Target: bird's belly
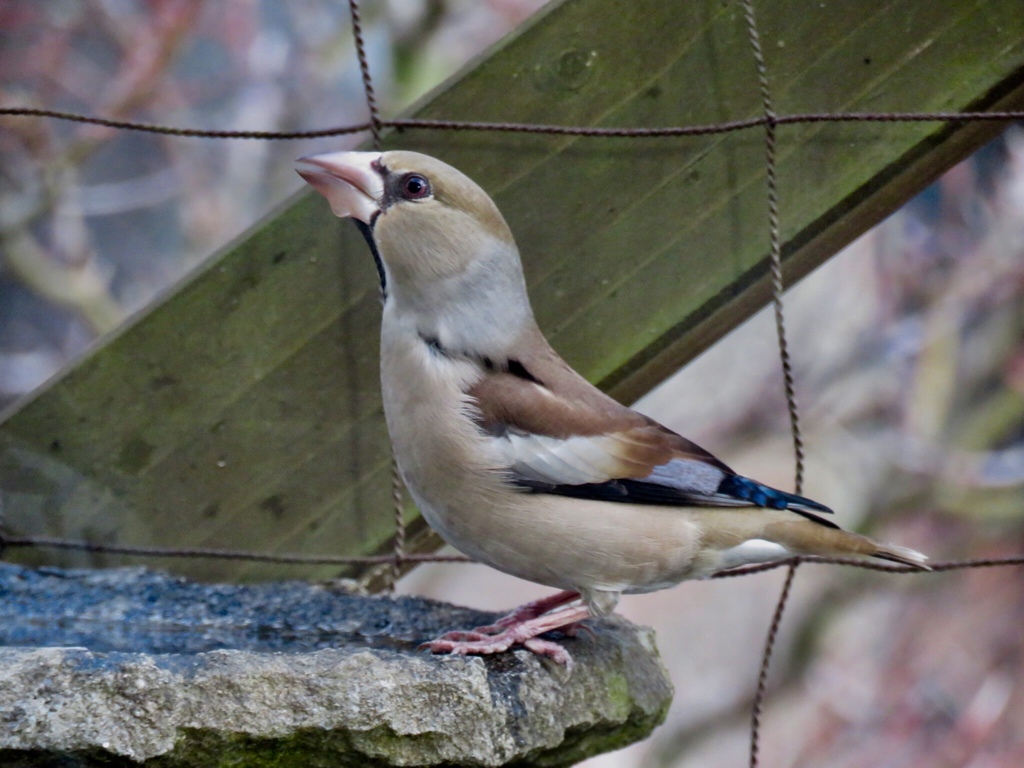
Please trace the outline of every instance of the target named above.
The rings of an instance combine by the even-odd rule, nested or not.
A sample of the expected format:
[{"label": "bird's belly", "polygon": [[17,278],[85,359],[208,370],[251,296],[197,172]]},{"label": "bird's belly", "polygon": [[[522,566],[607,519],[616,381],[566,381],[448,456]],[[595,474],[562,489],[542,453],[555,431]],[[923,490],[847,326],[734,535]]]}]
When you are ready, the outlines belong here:
[{"label": "bird's belly", "polygon": [[[663,588],[685,579],[706,575],[697,520],[686,509],[586,500],[520,491],[505,482],[498,456],[490,456],[485,442],[477,434],[475,444],[468,435],[453,439],[444,438],[439,424],[431,439],[410,439],[399,430],[392,431],[395,451],[405,482],[428,523],[446,542],[472,558],[514,576],[561,589],[589,589],[616,592],[643,592]],[[413,409],[406,403],[404,415],[422,425],[437,419],[441,409]]]},{"label": "bird's belly", "polygon": [[593,502],[542,494],[514,494],[489,508],[477,507],[473,512],[423,506],[428,521],[450,544],[471,557],[514,576],[562,589],[580,589],[616,592],[647,592],[667,587],[689,578],[707,575],[697,524],[682,509],[606,502]]}]

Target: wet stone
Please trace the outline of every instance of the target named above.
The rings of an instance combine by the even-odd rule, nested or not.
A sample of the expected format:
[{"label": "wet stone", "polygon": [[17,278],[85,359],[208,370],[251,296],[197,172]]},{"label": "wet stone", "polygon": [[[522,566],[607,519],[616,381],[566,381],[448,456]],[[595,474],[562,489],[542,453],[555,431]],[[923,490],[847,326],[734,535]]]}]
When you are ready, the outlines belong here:
[{"label": "wet stone", "polygon": [[249,585],[201,584],[147,570],[68,571],[0,566],[0,766],[292,766],[564,766],[645,737],[663,718],[672,689],[653,644],[652,632],[616,618],[591,622],[594,632],[563,640],[576,662],[574,674],[522,650],[487,658],[434,656],[417,649],[420,643],[453,628],[468,628],[494,620],[490,614],[418,598],[357,595],[338,583],[281,582]]}]

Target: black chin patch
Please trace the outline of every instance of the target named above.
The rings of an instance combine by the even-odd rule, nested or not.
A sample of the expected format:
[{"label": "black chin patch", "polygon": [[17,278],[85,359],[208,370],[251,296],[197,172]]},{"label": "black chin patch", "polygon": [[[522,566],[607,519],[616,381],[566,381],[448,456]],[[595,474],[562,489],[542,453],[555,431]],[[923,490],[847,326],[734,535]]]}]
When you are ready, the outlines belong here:
[{"label": "black chin patch", "polygon": [[367,224],[360,220],[352,219],[362,234],[372,254],[378,273],[382,297],[387,299],[387,289],[385,269],[374,239],[372,226]]}]

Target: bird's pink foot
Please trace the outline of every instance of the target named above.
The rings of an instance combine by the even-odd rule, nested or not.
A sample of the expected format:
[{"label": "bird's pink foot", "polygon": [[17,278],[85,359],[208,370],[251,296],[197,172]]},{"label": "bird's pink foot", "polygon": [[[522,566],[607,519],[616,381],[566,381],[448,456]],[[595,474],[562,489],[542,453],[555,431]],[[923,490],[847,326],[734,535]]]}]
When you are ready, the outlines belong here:
[{"label": "bird's pink foot", "polygon": [[420,648],[427,649],[436,654],[446,653],[456,655],[486,655],[503,652],[512,646],[516,641],[514,637],[505,632],[495,635],[484,634],[467,631],[453,631],[445,634],[435,639],[422,644]]},{"label": "bird's pink foot", "polygon": [[556,642],[542,639],[538,636],[553,630],[569,630],[573,635],[580,626],[579,622],[589,616],[589,610],[585,604],[579,604],[507,625],[493,633],[478,630],[450,632],[420,646],[436,654],[447,653],[457,655],[488,655],[503,652],[518,644],[538,655],[548,657],[572,670],[572,661],[570,654]]},{"label": "bird's pink foot", "polygon": [[489,633],[485,634],[479,630],[454,630],[446,633],[431,641],[421,644],[420,648],[426,648],[430,647],[433,652],[437,653],[442,651],[433,650],[432,644],[443,643],[454,643],[481,642],[489,640],[493,635]]},{"label": "bird's pink foot", "polygon": [[573,664],[571,656],[559,643],[534,636],[525,636],[528,634],[515,628],[491,635],[474,632],[460,631],[451,632],[419,646],[436,654],[469,655],[490,655],[506,651],[516,644],[520,644],[537,655],[547,657],[564,666],[571,671]]}]

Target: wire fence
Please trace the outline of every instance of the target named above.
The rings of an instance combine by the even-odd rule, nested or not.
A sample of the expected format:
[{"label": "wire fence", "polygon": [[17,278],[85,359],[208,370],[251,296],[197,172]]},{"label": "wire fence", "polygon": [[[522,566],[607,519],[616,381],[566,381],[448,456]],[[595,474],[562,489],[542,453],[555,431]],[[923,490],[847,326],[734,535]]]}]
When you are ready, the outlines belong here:
[{"label": "wire fence", "polygon": [[897,123],[920,122],[959,123],[974,122],[1010,122],[1024,120],[1024,110],[980,112],[849,112],[774,114],[712,124],[656,127],[616,127],[570,126],[550,124],[403,118],[382,119],[320,129],[289,132],[203,129],[179,127],[105,118],[57,110],[23,107],[0,107],[0,115],[49,118],[118,129],[185,138],[206,138],[230,140],[299,140],[357,134],[372,131],[375,124],[382,133],[384,129],[518,133],[605,138],[664,138],[702,136],[728,133],[771,125],[776,126],[817,123]]},{"label": "wire fence", "polygon": [[[289,132],[199,129],[120,120],[47,109],[0,106],[0,115],[57,119],[124,130],[186,138],[233,140],[299,140],[370,132],[374,147],[380,148],[384,131],[469,131],[611,138],[644,138],[702,136],[762,128],[765,145],[766,208],[772,300],[781,370],[794,454],[795,491],[801,493],[804,476],[804,449],[785,324],[777,168],[776,135],[779,126],[810,123],[1009,122],[1024,120],[1024,111],[960,112],[860,112],[776,114],[773,104],[769,72],[764,60],[753,0],[740,0],[760,89],[761,116],[712,124],[657,127],[593,127],[510,122],[480,122],[381,117],[366,53],[358,0],[349,0],[354,40],[370,120],[363,122],[321,129]],[[0,558],[11,549],[53,549],[132,557],[236,560],[284,565],[390,566],[389,585],[392,589],[405,564],[473,562],[463,555],[406,552],[401,480],[393,461],[392,472],[395,530],[392,552],[374,556],[342,556],[270,553],[238,549],[188,548],[111,544],[44,536],[8,536],[0,529]],[[795,557],[770,563],[736,568],[711,576],[718,579],[751,575],[785,567],[787,571],[766,635],[751,711],[749,755],[750,768],[759,766],[761,722],[772,653],[798,567],[804,564],[836,565],[892,574],[930,574],[983,568],[1024,566],[1024,554],[1006,557],[931,562],[929,571],[846,558]]]},{"label": "wire fence", "polygon": [[[56,537],[40,536],[8,536],[0,533],[0,557],[6,550],[20,548],[61,550],[133,557],[183,559],[207,558],[291,565],[391,565],[394,561],[394,554],[363,556],[349,556],[266,553],[251,550],[211,548],[185,548],[108,544]],[[715,574],[709,578],[718,579],[757,574],[801,563],[844,566],[883,573],[920,575],[953,571],[1004,566],[1024,565],[1024,554],[1017,556],[941,561],[929,561],[929,570],[877,563],[849,558],[799,556],[762,564],[735,568]],[[404,555],[404,562],[420,564],[430,562],[453,563],[474,563],[467,556],[435,553],[408,553]]]}]

